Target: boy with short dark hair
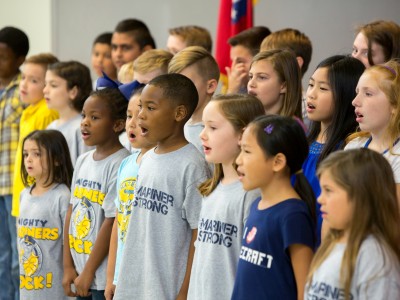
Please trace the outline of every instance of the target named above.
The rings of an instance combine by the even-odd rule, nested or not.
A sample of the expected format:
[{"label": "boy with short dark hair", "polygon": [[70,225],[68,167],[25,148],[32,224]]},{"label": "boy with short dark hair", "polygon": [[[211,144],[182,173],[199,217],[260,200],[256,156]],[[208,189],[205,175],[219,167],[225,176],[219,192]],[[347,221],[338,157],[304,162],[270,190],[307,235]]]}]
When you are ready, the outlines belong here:
[{"label": "boy with short dark hair", "polygon": [[112,51],[111,53],[113,62],[118,71],[124,64],[135,60],[142,53],[147,50],[156,48],[154,40],[146,24],[139,20],[135,19],[127,19],[118,23],[113,34],[111,43]]},{"label": "boy with short dark hair", "polygon": [[253,57],[259,52],[260,46],[264,38],[268,36],[271,32],[268,27],[260,26],[255,26],[245,30],[230,38],[228,41],[231,47],[230,52],[230,56],[232,63],[230,69],[228,66],[226,69],[228,80],[227,93],[247,93],[248,74]]},{"label": "boy with short dark hair", "polygon": [[14,27],[5,27],[0,30],[0,138],[0,241],[0,276],[1,280],[0,287],[1,294],[6,299],[19,299],[19,267],[16,237],[16,219],[11,215],[12,201],[13,175],[16,153],[19,137],[19,123],[24,107],[19,96],[19,84],[21,80],[20,67],[24,61],[29,49],[29,41],[27,35],[19,29]]},{"label": "boy with short dark hair", "polygon": [[198,185],[209,177],[208,167],[202,154],[184,138],[183,127],[197,106],[197,91],[191,80],[181,74],[168,74],[159,76],[150,81],[143,90],[140,100],[140,111],[138,117],[138,124],[141,129],[141,134],[150,142],[155,142],[157,146],[144,155],[140,166],[126,242],[114,299],[167,299],[186,298],[189,283],[199,216],[201,205],[201,197],[197,189]]}]

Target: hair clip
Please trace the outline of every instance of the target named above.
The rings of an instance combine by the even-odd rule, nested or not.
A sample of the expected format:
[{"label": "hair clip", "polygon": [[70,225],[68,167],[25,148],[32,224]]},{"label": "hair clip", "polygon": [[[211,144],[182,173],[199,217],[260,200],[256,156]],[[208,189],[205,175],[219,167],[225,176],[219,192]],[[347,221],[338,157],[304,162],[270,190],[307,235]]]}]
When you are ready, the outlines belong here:
[{"label": "hair clip", "polygon": [[274,125],[272,124],[270,124],[264,128],[264,130],[267,134],[271,134],[274,128]]}]

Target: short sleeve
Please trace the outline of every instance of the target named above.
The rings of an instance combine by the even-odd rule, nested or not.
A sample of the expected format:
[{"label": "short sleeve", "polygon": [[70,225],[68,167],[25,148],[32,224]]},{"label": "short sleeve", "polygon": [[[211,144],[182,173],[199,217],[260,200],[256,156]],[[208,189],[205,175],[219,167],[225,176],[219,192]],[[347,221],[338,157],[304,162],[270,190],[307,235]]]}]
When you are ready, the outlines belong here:
[{"label": "short sleeve", "polygon": [[291,245],[296,244],[306,245],[312,249],[314,249],[315,239],[315,231],[310,214],[306,211],[302,210],[303,211],[294,211],[286,216],[283,222],[282,231],[284,250],[288,250]]},{"label": "short sleeve", "polygon": [[201,181],[190,184],[186,190],[185,197],[182,209],[182,218],[187,220],[191,229],[198,229],[198,223],[201,209],[202,197],[197,188],[200,182]]}]

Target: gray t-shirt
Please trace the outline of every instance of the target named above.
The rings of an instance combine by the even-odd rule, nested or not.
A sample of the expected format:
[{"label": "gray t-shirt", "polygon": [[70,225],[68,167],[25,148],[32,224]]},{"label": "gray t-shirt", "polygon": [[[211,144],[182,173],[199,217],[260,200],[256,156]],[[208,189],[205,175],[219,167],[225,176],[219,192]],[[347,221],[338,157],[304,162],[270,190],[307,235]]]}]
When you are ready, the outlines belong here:
[{"label": "gray t-shirt", "polygon": [[[400,268],[398,262],[386,251],[382,251],[379,243],[373,236],[369,236],[363,241],[358,254],[351,286],[351,295],[350,299],[355,300],[374,299],[372,300],[400,299]],[[306,286],[304,299],[324,299],[329,300],[344,299],[344,289],[340,284],[340,268],[346,245],[337,243],[329,255],[313,275],[311,285],[307,284]]]},{"label": "gray t-shirt", "polygon": [[204,124],[201,122],[195,124],[191,124],[187,122],[184,127],[184,132],[185,138],[197,148],[200,152],[200,153],[204,155],[204,152],[200,136],[201,131],[204,129]]},{"label": "gray t-shirt", "polygon": [[56,184],[50,190],[39,196],[30,195],[31,187],[25,189],[21,192],[20,199],[20,214],[17,225],[18,229],[20,276],[20,299],[67,299],[62,286],[63,270],[63,231],[66,212],[69,206],[70,190],[65,184]]},{"label": "gray t-shirt", "polygon": [[[97,235],[106,217],[107,218],[114,218],[116,213],[114,201],[117,195],[116,187],[117,173],[121,161],[130,154],[128,150],[123,148],[104,159],[99,161],[93,159],[94,150],[88,152],[80,156],[77,161],[73,177],[70,204],[72,204],[72,211],[69,228],[69,239],[70,249],[75,266],[76,271],[80,274],[85,266],[97,238]],[[97,290],[104,290],[106,283],[106,273],[107,259],[104,259],[96,271],[94,279],[90,288]]]},{"label": "gray t-shirt", "polygon": [[82,154],[94,148],[95,147],[90,147],[85,145],[81,135],[80,125],[82,117],[78,115],[67,122],[66,122],[58,126],[59,119],[54,121],[48,125],[47,129],[52,129],[60,131],[64,136],[68,144],[71,158],[71,160],[74,167],[78,157]]},{"label": "gray t-shirt", "polygon": [[192,269],[189,288],[188,299],[196,299],[200,300],[215,299],[231,299],[240,251],[244,225],[249,213],[250,206],[253,201],[260,196],[260,191],[256,190],[248,192],[244,191],[241,183],[238,181],[230,184],[224,185],[220,183],[212,193],[207,197],[203,198],[198,229],[198,235],[195,245],[195,254]]},{"label": "gray t-shirt", "polygon": [[192,230],[197,228],[201,206],[201,196],[196,187],[209,176],[209,170],[204,158],[191,143],[177,150],[164,154],[156,154],[153,148],[144,155],[139,170],[132,211],[123,255],[114,299],[175,299],[182,285],[185,274],[189,247],[192,235]]},{"label": "gray t-shirt", "polygon": [[[392,168],[394,175],[394,177],[396,184],[400,184],[400,144],[399,142],[394,145],[393,150],[392,150],[395,155],[393,155],[390,151],[386,151],[383,155],[388,161]],[[347,144],[344,150],[363,148],[367,142],[368,141],[368,137],[360,137],[352,140]]]}]

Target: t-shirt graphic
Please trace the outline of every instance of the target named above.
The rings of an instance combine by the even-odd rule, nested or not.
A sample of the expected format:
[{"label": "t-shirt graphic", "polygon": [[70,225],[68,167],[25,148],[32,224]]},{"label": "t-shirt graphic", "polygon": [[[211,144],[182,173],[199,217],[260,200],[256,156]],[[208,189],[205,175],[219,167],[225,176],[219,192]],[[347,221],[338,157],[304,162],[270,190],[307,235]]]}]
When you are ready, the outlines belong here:
[{"label": "t-shirt graphic", "polygon": [[118,238],[119,238],[121,242],[125,243],[127,230],[129,222],[130,217],[132,212],[132,206],[133,202],[136,183],[136,177],[130,177],[122,181],[119,188],[119,196],[118,215],[117,214],[118,222],[119,234]]},{"label": "t-shirt graphic", "polygon": [[71,217],[72,223],[72,234],[74,238],[79,240],[86,241],[92,233],[95,226],[96,221],[96,217],[94,211],[94,209],[88,198],[84,197],[81,200],[73,209]]}]

